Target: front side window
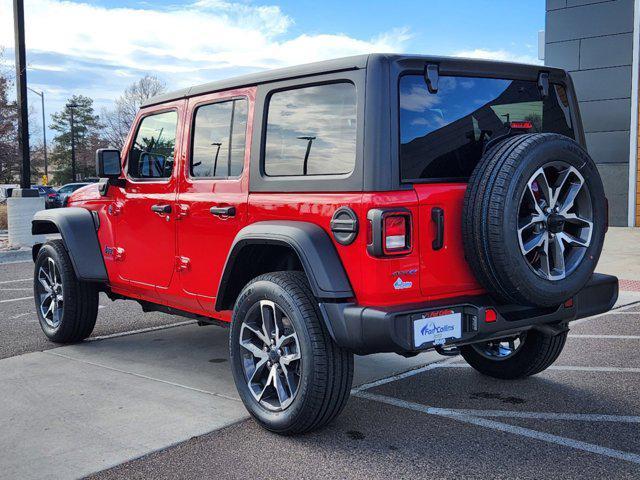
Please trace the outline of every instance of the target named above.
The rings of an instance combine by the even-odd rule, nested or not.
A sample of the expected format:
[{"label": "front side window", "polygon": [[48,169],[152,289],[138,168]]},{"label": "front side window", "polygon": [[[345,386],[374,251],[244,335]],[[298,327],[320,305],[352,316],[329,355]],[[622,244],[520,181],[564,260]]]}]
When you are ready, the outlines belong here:
[{"label": "front side window", "polygon": [[356,89],[352,83],[335,83],[275,92],[269,100],[267,121],[264,163],[265,175],[274,176],[329,175],[348,174],[353,171],[356,158]]},{"label": "front side window", "polygon": [[195,178],[230,177],[237,177],[242,173],[245,154],[245,143],[248,105],[246,99],[238,99],[200,106],[195,113],[192,153],[190,167],[190,175]]},{"label": "front side window", "polygon": [[520,133],[549,132],[558,133],[574,138],[568,98],[565,89],[559,85],[551,85],[548,97],[543,100],[538,89],[537,82],[473,77],[440,77],[437,93],[429,93],[423,75],[405,75],[400,78],[400,156],[402,181],[438,179],[468,179],[482,155],[489,141]]},{"label": "front side window", "polygon": [[178,116],[176,110],[145,116],[139,126],[135,139],[128,156],[128,173],[132,178],[141,179],[158,179],[169,178],[173,172],[175,150],[177,121]]}]

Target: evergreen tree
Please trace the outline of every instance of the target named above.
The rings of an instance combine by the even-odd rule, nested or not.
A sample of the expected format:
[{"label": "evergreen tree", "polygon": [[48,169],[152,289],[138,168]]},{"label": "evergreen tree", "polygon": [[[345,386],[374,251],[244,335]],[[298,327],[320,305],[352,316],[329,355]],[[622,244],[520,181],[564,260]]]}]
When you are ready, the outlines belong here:
[{"label": "evergreen tree", "polygon": [[[64,109],[52,115],[52,123],[49,128],[59,133],[54,137],[54,148],[50,155],[51,161],[56,167],[53,180],[55,184],[62,184],[86,178],[95,176],[95,149],[105,147],[105,142],[100,136],[101,125],[99,116],[95,114],[92,99],[81,95],[74,95],[68,101]],[[72,162],[71,147],[72,143],[71,130],[72,109],[73,114],[76,168],[76,179],[72,179]]]}]

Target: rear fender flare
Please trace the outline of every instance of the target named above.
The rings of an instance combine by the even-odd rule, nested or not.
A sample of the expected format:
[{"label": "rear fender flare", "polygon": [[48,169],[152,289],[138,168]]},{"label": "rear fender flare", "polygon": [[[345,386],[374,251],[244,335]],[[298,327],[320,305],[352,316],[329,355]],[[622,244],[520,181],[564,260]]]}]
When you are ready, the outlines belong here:
[{"label": "rear fender flare", "polygon": [[319,299],[343,300],[355,297],[339,256],[332,241],[326,232],[319,226],[310,222],[292,221],[264,221],[252,224],[243,228],[237,235],[228,255],[218,289],[216,301],[216,310],[223,310],[233,306],[234,299],[229,298],[228,291],[232,279],[235,272],[234,265],[245,247],[252,245],[280,245],[290,247],[297,255],[308,279],[311,290],[315,297]]}]

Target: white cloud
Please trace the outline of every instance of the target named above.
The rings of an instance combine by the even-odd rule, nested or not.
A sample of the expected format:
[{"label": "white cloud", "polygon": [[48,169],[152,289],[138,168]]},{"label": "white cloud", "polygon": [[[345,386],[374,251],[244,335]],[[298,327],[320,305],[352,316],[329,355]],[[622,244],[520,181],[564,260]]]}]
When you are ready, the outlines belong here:
[{"label": "white cloud", "polygon": [[480,49],[464,50],[454,52],[453,56],[458,57],[481,59],[494,60],[512,62],[534,64],[541,64],[540,60],[533,56],[523,52],[516,53],[502,49],[498,50]]},{"label": "white cloud", "polygon": [[[240,67],[256,69],[270,68],[374,51],[400,51],[409,37],[407,30],[395,30],[371,39],[358,39],[342,34],[304,34],[290,39],[285,35],[294,21],[276,6],[263,6],[220,0],[199,0],[194,3],[162,9],[155,7],[127,8],[110,8],[61,0],[31,0],[25,6],[27,48],[31,51],[46,52],[131,69],[172,73]],[[0,45],[12,46],[13,41],[11,0],[0,0]]]}]

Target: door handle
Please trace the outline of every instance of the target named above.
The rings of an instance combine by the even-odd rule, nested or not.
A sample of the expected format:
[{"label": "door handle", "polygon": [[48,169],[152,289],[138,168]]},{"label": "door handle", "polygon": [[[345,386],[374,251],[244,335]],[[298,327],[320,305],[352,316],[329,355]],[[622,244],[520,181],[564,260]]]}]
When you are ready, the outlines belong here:
[{"label": "door handle", "polygon": [[157,204],[151,206],[151,210],[156,213],[161,214],[169,214],[173,211],[171,205],[165,204]]},{"label": "door handle", "polygon": [[439,250],[443,247],[444,243],[444,213],[443,209],[438,207],[434,207],[431,211],[431,216],[436,225],[436,236],[432,242],[432,246],[433,250]]},{"label": "door handle", "polygon": [[210,213],[216,216],[225,216],[232,217],[236,215],[236,209],[234,206],[220,207],[215,206],[210,208]]}]

